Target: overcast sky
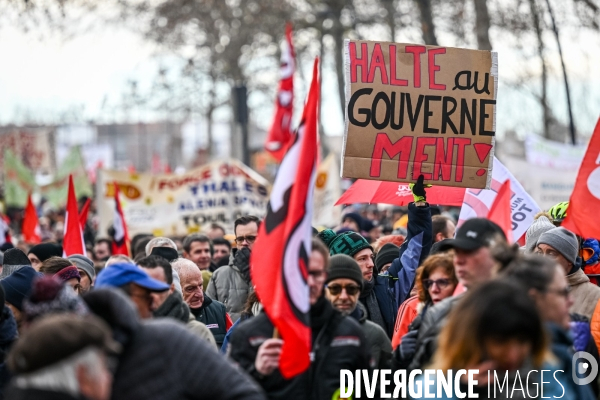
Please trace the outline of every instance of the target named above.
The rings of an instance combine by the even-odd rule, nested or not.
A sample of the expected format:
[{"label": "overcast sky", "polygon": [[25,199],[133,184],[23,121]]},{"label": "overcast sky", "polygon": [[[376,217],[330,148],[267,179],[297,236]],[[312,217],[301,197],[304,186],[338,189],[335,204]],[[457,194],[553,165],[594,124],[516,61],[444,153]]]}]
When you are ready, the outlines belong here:
[{"label": "overcast sky", "polygon": [[[145,86],[150,84],[157,65],[165,62],[154,44],[145,42],[134,33],[113,27],[95,31],[65,42],[54,35],[40,40],[39,35],[27,34],[17,29],[4,26],[0,31],[0,123],[21,122],[28,115],[44,118],[54,117],[72,108],[82,108],[86,118],[95,119],[101,114],[103,102],[116,105],[130,80],[135,79]],[[578,36],[566,31],[562,37],[573,90],[577,126],[580,132],[589,135],[600,112],[600,77],[592,73],[600,63],[600,35],[589,35]],[[525,64],[510,44],[492,36],[495,50],[499,52],[500,82],[498,97],[497,131],[501,134],[508,129],[515,129],[521,134],[540,129],[540,113],[532,97],[507,85]],[[323,79],[324,125],[327,134],[343,134],[343,120],[337,100],[336,80],[332,72],[325,69]],[[552,106],[556,114],[566,122],[566,110],[561,76],[555,74],[550,84]],[[254,117],[264,125],[270,118],[271,110],[265,109]],[[555,71],[560,73],[556,52],[550,52],[550,59]],[[304,65],[304,74],[309,80],[311,65]],[[451,45],[443,37],[439,37],[441,45]],[[371,40],[386,40],[375,33]]]}]

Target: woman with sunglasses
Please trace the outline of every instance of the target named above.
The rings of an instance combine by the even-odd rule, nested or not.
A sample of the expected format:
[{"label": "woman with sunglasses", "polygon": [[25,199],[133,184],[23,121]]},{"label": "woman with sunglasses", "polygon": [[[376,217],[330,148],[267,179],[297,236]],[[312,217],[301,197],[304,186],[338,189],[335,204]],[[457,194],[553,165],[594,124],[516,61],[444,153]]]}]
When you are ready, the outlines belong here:
[{"label": "woman with sunglasses", "polygon": [[453,259],[452,253],[439,253],[428,257],[422,265],[417,269],[416,274],[415,287],[418,295],[412,297],[407,300],[400,306],[397,317],[397,321],[392,342],[392,348],[396,348],[400,343],[403,337],[409,330],[411,324],[419,314],[424,314],[429,307],[452,295],[458,283],[454,270]]}]

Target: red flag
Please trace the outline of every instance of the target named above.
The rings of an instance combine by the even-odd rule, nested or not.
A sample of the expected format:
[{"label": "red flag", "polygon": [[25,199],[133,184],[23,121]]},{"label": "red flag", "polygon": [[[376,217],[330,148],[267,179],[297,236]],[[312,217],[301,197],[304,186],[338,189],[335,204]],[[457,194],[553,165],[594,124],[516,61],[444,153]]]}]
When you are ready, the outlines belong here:
[{"label": "red flag", "polygon": [[117,183],[114,183],[115,191],[115,211],[113,223],[114,235],[112,245],[112,255],[120,254],[129,256],[129,240],[128,233],[120,201],[119,190]]},{"label": "red flag", "polygon": [[31,194],[29,194],[27,202],[24,213],[24,217],[22,222],[22,226],[21,233],[22,231],[23,240],[28,243],[37,244],[41,243],[40,230],[39,223],[37,213],[34,205],[31,199]]},{"label": "red flag", "polygon": [[597,221],[598,210],[600,210],[600,119],[599,119],[589,143],[582,163],[580,167],[573,191],[570,200],[566,216],[561,226],[584,238],[600,238],[600,226]]},{"label": "red flag", "polygon": [[91,199],[89,197],[86,201],[79,214],[79,219],[82,231],[83,229],[84,231],[87,221],[89,212],[89,208],[91,203]]},{"label": "red flag", "polygon": [[501,227],[504,232],[509,243],[513,243],[512,226],[512,213],[510,200],[512,194],[510,184],[510,179],[507,179],[500,188],[487,216],[487,218]]},{"label": "red flag", "polygon": [[291,128],[291,122],[293,114],[293,77],[295,70],[295,55],[292,42],[292,29],[291,24],[286,24],[286,39],[282,47],[280,70],[281,76],[275,107],[275,116],[265,144],[265,149],[279,162],[281,162],[291,142],[292,135]]},{"label": "red flag", "polygon": [[311,335],[309,320],[310,301],[307,281],[308,269],[308,258],[311,252],[311,229],[313,193],[316,178],[317,158],[317,129],[319,94],[318,59],[315,59],[312,82],[301,122],[293,142],[285,156],[276,177],[267,208],[267,214],[259,230],[257,239],[251,255],[251,276],[258,296],[267,314],[284,340],[279,367],[282,376],[290,378],[307,370],[310,365]]},{"label": "red flag", "polygon": [[63,244],[63,256],[67,257],[74,254],[86,255],[86,251],[78,212],[77,201],[75,193],[72,174],[69,179],[68,195],[65,218],[65,222]]}]

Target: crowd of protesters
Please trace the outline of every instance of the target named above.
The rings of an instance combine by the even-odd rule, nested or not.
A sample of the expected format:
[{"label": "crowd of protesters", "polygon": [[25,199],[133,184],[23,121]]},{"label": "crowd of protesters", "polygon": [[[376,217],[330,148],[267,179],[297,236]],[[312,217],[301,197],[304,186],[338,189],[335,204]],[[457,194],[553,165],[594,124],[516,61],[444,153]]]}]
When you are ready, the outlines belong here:
[{"label": "crowd of protesters", "polygon": [[[346,210],[337,228],[314,227],[307,279],[310,291],[311,365],[307,371],[288,380],[278,371],[284,338],[278,337],[254,290],[250,270],[251,256],[262,220],[249,214],[236,219],[232,233],[215,224],[208,231],[178,238],[137,235],[130,242],[131,255],[113,255],[111,237],[96,238],[92,216],[85,229],[88,253],[64,257],[59,238],[49,226],[40,245],[4,244],[0,280],[0,349],[3,355],[0,367],[0,394],[5,399],[324,399],[336,399],[340,389],[340,371],[387,369],[411,371],[428,368],[444,370],[479,369],[479,397],[487,397],[487,371],[527,376],[526,386],[543,386],[545,395],[579,400],[599,398],[598,379],[580,386],[571,377],[578,365],[573,360],[573,353],[584,350],[597,361],[600,344],[600,289],[597,285],[598,241],[577,236],[560,226],[569,206],[564,202],[539,215],[527,231],[525,246],[509,245],[501,228],[487,219],[473,218],[456,228],[456,211],[429,206],[422,179],[412,186],[414,201],[406,207],[381,210],[374,206]],[[543,369],[562,372],[553,384],[532,373]],[[513,394],[505,390],[496,397],[512,398]]]}]

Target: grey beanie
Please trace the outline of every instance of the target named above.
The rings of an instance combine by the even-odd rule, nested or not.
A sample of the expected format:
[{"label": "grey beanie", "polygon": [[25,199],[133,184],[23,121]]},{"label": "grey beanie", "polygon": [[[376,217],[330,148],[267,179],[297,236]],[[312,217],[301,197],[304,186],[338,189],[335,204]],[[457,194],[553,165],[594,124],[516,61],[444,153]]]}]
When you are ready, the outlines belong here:
[{"label": "grey beanie", "polygon": [[68,260],[74,263],[77,268],[83,270],[88,276],[92,281],[95,276],[95,270],[94,265],[92,260],[87,257],[79,254],[75,254],[68,257]]},{"label": "grey beanie", "polygon": [[575,234],[562,227],[557,227],[543,233],[537,243],[537,245],[541,244],[545,244],[553,248],[565,257],[565,259],[575,265],[578,254],[578,241]]},{"label": "grey beanie", "polygon": [[555,228],[551,221],[545,216],[541,216],[534,221],[528,229],[525,237],[526,241],[525,246],[525,253],[533,253],[538,241],[542,234],[550,230]]},{"label": "grey beanie", "polygon": [[357,262],[350,256],[343,254],[337,254],[329,258],[329,266],[327,270],[327,277],[326,284],[333,280],[343,278],[354,280],[360,287],[362,292],[363,286],[363,278],[361,269]]}]

